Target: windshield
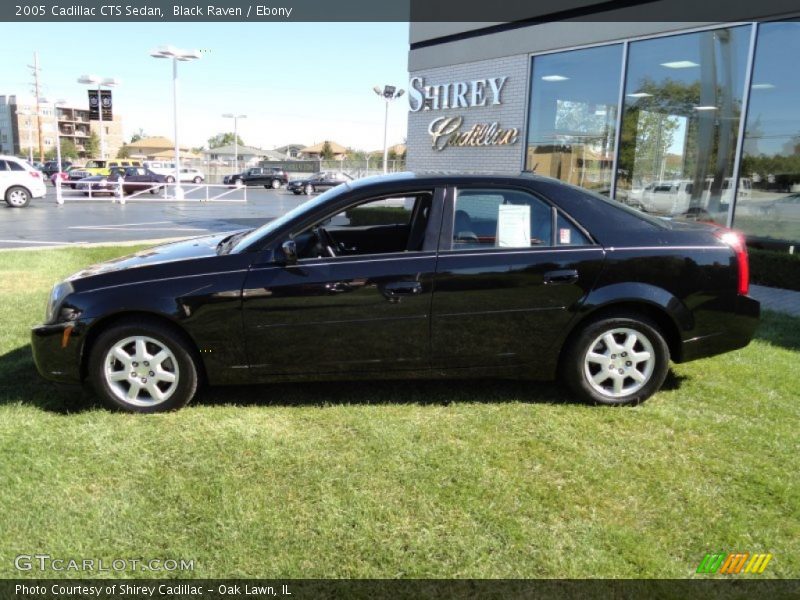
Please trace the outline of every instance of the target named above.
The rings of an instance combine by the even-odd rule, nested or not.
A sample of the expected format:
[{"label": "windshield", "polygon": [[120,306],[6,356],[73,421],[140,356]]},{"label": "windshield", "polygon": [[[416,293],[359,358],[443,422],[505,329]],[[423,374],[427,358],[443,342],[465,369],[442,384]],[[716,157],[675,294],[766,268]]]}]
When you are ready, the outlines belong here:
[{"label": "windshield", "polygon": [[237,253],[247,251],[248,247],[256,243],[263,238],[282,227],[293,220],[302,217],[305,213],[314,211],[318,207],[335,197],[351,189],[348,185],[339,185],[321,194],[317,197],[302,204],[281,216],[269,222],[254,230],[244,237],[231,249],[231,253]]}]

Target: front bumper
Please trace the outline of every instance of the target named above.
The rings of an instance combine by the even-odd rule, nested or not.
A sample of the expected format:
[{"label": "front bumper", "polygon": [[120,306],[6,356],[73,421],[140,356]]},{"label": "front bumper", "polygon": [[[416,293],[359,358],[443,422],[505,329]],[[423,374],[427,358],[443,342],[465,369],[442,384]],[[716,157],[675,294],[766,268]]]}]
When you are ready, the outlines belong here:
[{"label": "front bumper", "polygon": [[33,327],[31,331],[31,345],[34,362],[38,371],[42,377],[53,381],[69,383],[79,383],[82,377],[81,370],[82,354],[88,326],[88,320],[79,320],[72,322],[67,322]]}]

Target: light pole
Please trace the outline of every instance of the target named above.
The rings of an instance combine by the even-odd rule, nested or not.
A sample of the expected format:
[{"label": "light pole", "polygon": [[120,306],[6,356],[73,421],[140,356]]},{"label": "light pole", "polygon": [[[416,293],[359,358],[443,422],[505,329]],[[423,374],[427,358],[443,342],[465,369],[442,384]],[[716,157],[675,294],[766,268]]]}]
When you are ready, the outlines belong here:
[{"label": "light pole", "polygon": [[389,103],[393,100],[400,97],[404,94],[404,90],[396,88],[395,86],[385,85],[382,90],[379,85],[374,87],[373,90],[376,94],[384,99],[385,103],[384,145],[383,154],[383,170],[384,174],[387,173],[387,166],[388,148],[387,144],[388,122],[388,115]]},{"label": "light pole", "polygon": [[198,59],[201,57],[199,50],[186,50],[178,49],[172,46],[163,46],[150,52],[150,56],[161,59],[172,59],[173,71],[173,101],[174,123],[175,165],[175,199],[183,199],[183,190],[180,184],[180,155],[178,137],[178,86],[177,61],[186,62]]},{"label": "light pole", "polygon": [[231,113],[226,113],[221,116],[224,118],[232,118],[234,121],[234,138],[235,160],[235,173],[239,173],[238,166],[238,119],[247,118],[247,115],[235,115]]},{"label": "light pole", "polygon": [[60,180],[62,169],[62,159],[60,143],[60,134],[58,108],[66,105],[66,100],[60,99],[53,103],[55,116],[56,142],[56,147],[57,163],[58,173],[57,178]]},{"label": "light pole", "polygon": [[110,88],[120,84],[120,80],[113,78],[101,78],[95,75],[82,75],[77,81],[78,83],[91,86],[96,86],[97,91],[98,111],[98,115],[100,134],[100,158],[105,159],[106,155],[104,130],[103,121],[102,87],[106,87]]}]

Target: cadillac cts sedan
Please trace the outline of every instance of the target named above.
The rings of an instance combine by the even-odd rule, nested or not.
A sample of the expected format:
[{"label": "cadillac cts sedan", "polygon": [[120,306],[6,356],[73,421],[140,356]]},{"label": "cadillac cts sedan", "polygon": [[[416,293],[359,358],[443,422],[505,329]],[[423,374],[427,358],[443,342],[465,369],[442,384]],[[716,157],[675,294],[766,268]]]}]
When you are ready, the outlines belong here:
[{"label": "cadillac cts sedan", "polygon": [[194,397],[199,385],[290,381],[425,377],[506,377],[561,380],[574,396],[593,403],[624,405],[642,402],[661,387],[670,363],[694,360],[747,346],[759,322],[759,303],[748,296],[748,258],[739,234],[709,225],[659,219],[556,180],[535,176],[485,176],[406,173],[354,181],[338,186],[257,229],[203,237],[159,246],[85,269],[53,287],[44,323],[31,331],[36,367],[44,377],[65,382],[88,381],[107,405],[137,413],[179,409]]}]

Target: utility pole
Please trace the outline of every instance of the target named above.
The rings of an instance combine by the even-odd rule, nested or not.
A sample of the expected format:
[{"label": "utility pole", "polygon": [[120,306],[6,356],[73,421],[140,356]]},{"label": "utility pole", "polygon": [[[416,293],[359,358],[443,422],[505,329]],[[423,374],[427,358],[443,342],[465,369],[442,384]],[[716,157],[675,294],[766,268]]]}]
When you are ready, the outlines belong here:
[{"label": "utility pole", "polygon": [[38,52],[34,50],[34,64],[27,66],[33,70],[33,76],[34,80],[33,85],[33,89],[35,101],[35,107],[37,130],[39,153],[40,162],[44,162],[44,146],[43,142],[41,121],[40,102],[40,87],[39,74],[40,70],[38,60]]}]

